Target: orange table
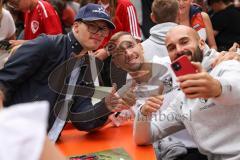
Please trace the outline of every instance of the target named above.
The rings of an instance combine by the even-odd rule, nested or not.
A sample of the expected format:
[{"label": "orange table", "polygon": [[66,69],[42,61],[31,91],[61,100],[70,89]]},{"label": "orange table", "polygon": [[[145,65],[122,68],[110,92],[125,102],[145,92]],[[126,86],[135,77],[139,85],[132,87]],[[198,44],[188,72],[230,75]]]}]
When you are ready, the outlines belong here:
[{"label": "orange table", "polygon": [[74,129],[72,129],[64,130],[57,145],[63,153],[67,156],[84,154],[94,152],[111,149],[116,148],[124,148],[134,160],[156,160],[154,150],[152,146],[138,146],[134,143],[132,135],[132,123],[129,122],[119,127],[113,127],[109,125],[100,130],[100,131],[92,133],[80,132]]}]

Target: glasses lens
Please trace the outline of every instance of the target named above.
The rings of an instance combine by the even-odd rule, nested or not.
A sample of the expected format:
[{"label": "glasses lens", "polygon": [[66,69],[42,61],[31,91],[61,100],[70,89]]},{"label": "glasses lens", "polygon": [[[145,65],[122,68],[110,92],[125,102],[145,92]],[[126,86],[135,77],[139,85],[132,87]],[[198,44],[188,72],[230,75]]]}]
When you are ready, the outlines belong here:
[{"label": "glasses lens", "polygon": [[95,24],[90,23],[86,23],[87,27],[88,25],[88,30],[89,32],[94,34],[98,32],[98,26]]},{"label": "glasses lens", "polygon": [[[109,36],[110,32],[108,28],[101,28],[100,31],[104,37],[105,37]],[[99,28],[100,28],[100,27],[99,26]]]},{"label": "glasses lens", "polygon": [[110,33],[109,29],[106,27],[100,27],[96,24],[92,23],[88,23],[84,22],[88,27],[88,31],[93,34],[97,34],[95,33],[99,32],[103,35],[101,36],[107,37]]}]

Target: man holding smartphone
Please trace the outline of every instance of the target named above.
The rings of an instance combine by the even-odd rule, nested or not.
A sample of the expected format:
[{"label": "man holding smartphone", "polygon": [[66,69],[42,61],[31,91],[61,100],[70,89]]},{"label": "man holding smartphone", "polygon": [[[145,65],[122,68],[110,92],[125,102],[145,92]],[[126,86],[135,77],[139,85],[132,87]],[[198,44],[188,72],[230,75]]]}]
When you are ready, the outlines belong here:
[{"label": "man holding smartphone", "polygon": [[200,63],[203,60],[199,54],[203,54],[205,47],[204,41],[200,39],[196,31],[186,26],[179,25],[170,30],[167,34],[166,39],[166,45],[171,61],[175,60],[185,54],[198,71],[198,73],[179,76],[178,79],[181,91],[172,102],[167,109],[163,110],[160,115],[170,116],[173,118],[158,119],[150,121],[146,121],[147,117],[152,116],[152,113],[161,108],[161,100],[156,97],[149,98],[143,106],[139,110],[135,119],[134,132],[135,140],[137,144],[147,144],[186,128],[197,144],[199,151],[208,156],[208,159],[216,160],[229,159],[239,159],[240,157],[239,143],[240,139],[239,130],[240,120],[238,114],[240,111],[240,86],[238,85],[240,78],[240,61],[232,60],[225,61],[215,66],[209,73],[205,71]]}]

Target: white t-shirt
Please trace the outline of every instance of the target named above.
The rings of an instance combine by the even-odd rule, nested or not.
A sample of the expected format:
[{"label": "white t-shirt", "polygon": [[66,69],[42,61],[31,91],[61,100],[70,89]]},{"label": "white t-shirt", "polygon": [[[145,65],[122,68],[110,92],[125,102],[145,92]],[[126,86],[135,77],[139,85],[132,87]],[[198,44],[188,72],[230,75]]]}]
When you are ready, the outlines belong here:
[{"label": "white t-shirt", "polygon": [[15,24],[12,16],[9,11],[5,10],[7,9],[2,8],[2,12],[3,16],[1,21],[0,24],[0,40],[3,40],[8,38],[14,34],[16,30]]},{"label": "white t-shirt", "polygon": [[4,108],[4,109],[0,111],[0,160],[38,160],[40,157],[44,143],[46,135],[47,123],[48,118],[49,106],[48,102],[43,101],[41,102],[37,102],[22,104],[15,105],[8,108]]}]

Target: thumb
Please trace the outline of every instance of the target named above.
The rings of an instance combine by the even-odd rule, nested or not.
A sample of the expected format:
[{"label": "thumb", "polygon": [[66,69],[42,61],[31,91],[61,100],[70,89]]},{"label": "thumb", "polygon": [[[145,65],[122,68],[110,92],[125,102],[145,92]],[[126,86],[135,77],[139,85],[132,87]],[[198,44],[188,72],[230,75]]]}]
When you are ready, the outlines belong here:
[{"label": "thumb", "polygon": [[191,62],[191,63],[197,71],[198,72],[203,72],[204,70],[201,64],[202,63],[196,62]]}]

